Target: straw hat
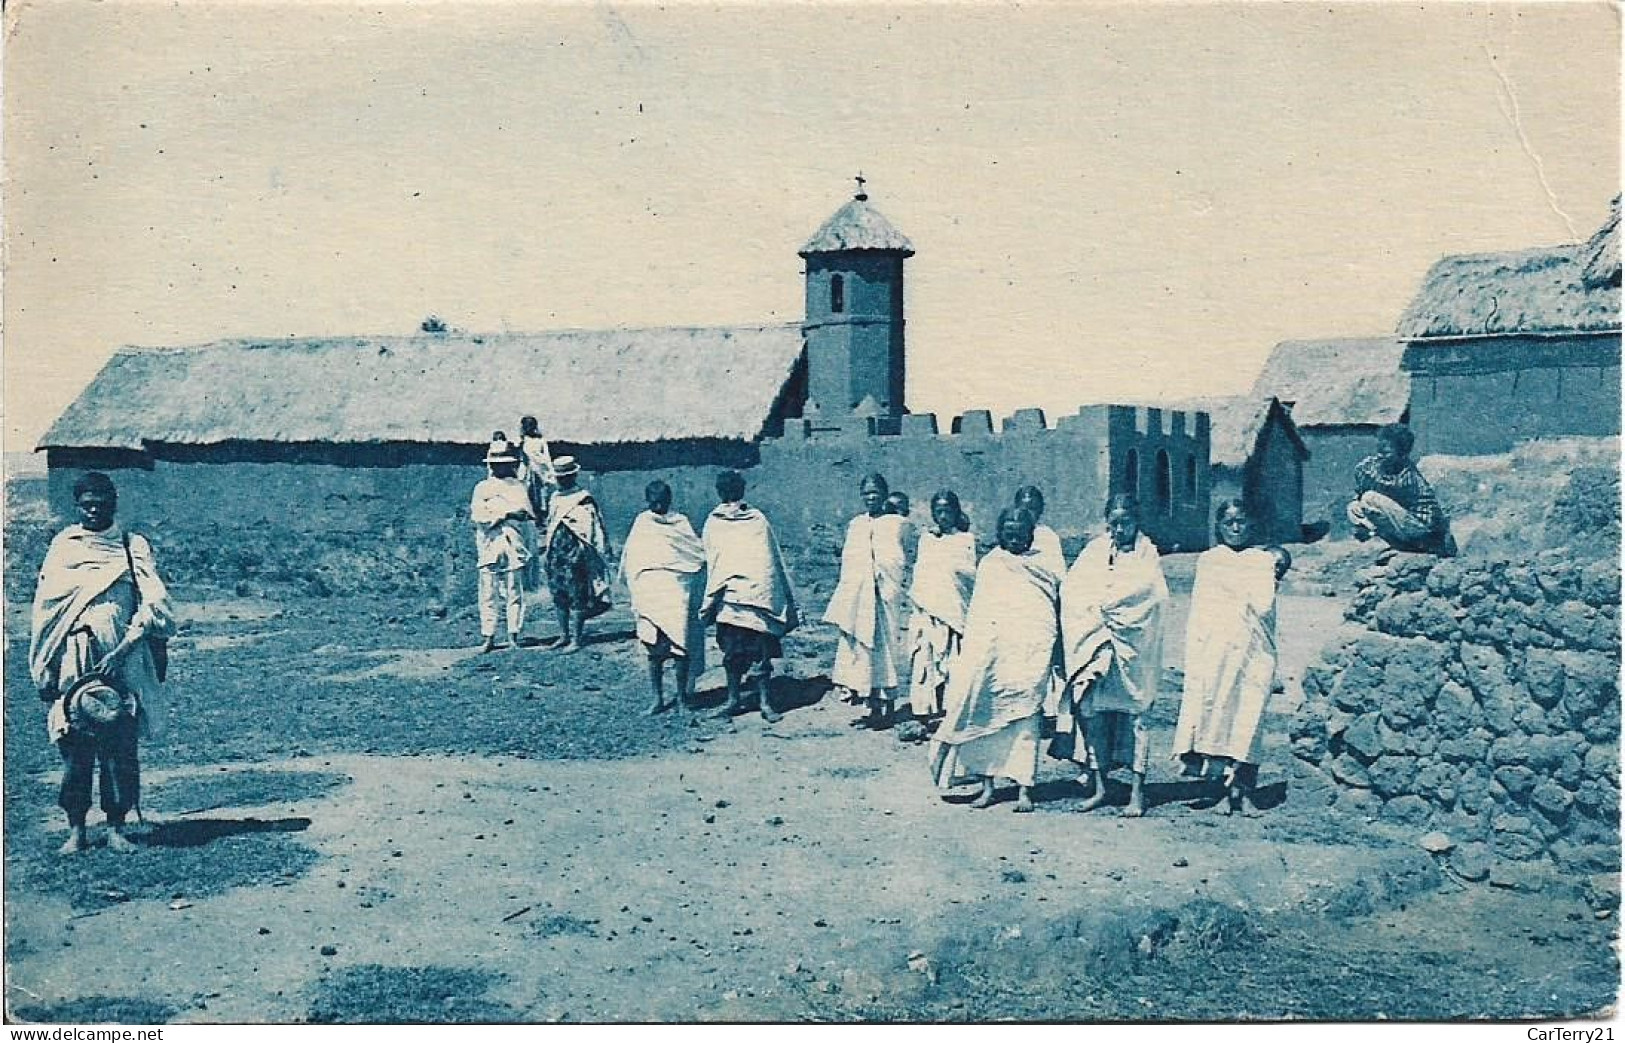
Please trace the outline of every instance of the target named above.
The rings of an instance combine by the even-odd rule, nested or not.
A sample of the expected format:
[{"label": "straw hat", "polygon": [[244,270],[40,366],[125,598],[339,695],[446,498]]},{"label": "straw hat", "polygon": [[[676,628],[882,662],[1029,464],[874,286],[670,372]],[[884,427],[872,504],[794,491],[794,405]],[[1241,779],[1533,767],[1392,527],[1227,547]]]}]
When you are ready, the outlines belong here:
[{"label": "straw hat", "polygon": [[553,458],[553,472],[555,476],[560,477],[578,474],[581,470],[576,458],[566,455]]},{"label": "straw hat", "polygon": [[505,441],[495,441],[490,444],[484,462],[488,464],[499,463],[519,463],[519,458],[511,444]]}]

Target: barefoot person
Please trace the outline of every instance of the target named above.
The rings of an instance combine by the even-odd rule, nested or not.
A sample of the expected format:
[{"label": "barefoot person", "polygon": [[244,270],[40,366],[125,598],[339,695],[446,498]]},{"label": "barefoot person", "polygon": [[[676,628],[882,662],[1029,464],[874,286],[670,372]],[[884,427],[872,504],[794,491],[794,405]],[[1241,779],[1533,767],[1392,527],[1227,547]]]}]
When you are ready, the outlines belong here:
[{"label": "barefoot person", "polygon": [[469,511],[474,528],[478,577],[478,607],[483,653],[499,648],[496,636],[498,616],[505,610],[509,638],[517,646],[525,621],[524,572],[531,558],[536,536],[535,520],[525,486],[517,477],[520,456],[506,441],[492,442],[484,459],[490,474],[474,488]]},{"label": "barefoot person", "polygon": [[[639,639],[647,652],[653,701],[647,713],[655,715],[670,707],[684,705],[692,693],[691,683],[704,668],[704,629],[699,620],[700,599],[703,594],[704,547],[686,516],[672,511],[672,491],[664,481],[652,481],[645,489],[647,509],[637,517],[624,545],[620,565],[630,593]],[[669,705],[665,699],[663,683],[664,663],[672,660],[676,695]]]},{"label": "barefoot person", "polygon": [[942,712],[943,689],[961,646],[976,573],[976,544],[957,496],[951,489],[938,492],[931,501],[932,526],[919,536],[909,595],[912,608],[908,636],[909,657],[910,709],[922,727]]},{"label": "barefoot person", "polygon": [[1448,519],[1427,480],[1420,474],[1409,456],[1414,444],[1414,435],[1406,425],[1396,423],[1383,426],[1377,434],[1377,453],[1360,461],[1355,470],[1355,497],[1346,510],[1356,538],[1363,541],[1375,535],[1396,550],[1453,557],[1457,549],[1450,534]]},{"label": "barefoot person", "polygon": [[865,511],[850,522],[843,547],[839,579],[823,618],[839,630],[832,674],[832,683],[866,701],[870,712],[859,724],[878,729],[889,724],[897,687],[901,681],[902,605],[908,556],[904,542],[905,521],[899,516],[886,513],[887,483],[883,476],[871,473],[859,485]]},{"label": "barefoot person", "polygon": [[1139,506],[1132,496],[1118,493],[1107,502],[1107,533],[1092,540],[1075,561],[1062,584],[1060,611],[1066,676],[1069,682],[1073,749],[1086,754],[1091,771],[1089,796],[1078,810],[1085,813],[1105,803],[1108,773],[1120,765],[1133,772],[1127,818],[1144,814],[1143,786],[1148,763],[1148,744],[1143,719],[1156,698],[1162,668],[1163,608],[1169,596],[1157,549],[1139,527]]},{"label": "barefoot person", "polygon": [[1222,773],[1226,795],[1211,803],[1224,805],[1226,813],[1240,810],[1243,797],[1254,787],[1259,759],[1259,723],[1274,682],[1277,663],[1276,632],[1277,585],[1291,563],[1284,550],[1251,546],[1251,522],[1242,500],[1222,501],[1215,515],[1219,544],[1198,556],[1187,631],[1184,690],[1173,742],[1173,757],[1182,763],[1186,776],[1209,777]]},{"label": "barefoot person", "polygon": [[747,673],[754,669],[757,702],[763,719],[772,724],[782,717],[771,705],[769,683],[772,673],[772,660],[782,656],[782,638],[798,626],[799,617],[794,595],[773,530],[762,512],[744,503],[745,481],[737,471],[725,470],[718,475],[716,487],[720,503],[707,518],[703,533],[708,578],[701,619],[716,626],[716,643],[722,653],[727,682],[727,703],[714,714],[728,718],[744,711],[743,688]]},{"label": "barefoot person", "polygon": [[544,569],[557,616],[561,639],[558,650],[571,651],[583,645],[585,622],[610,608],[607,535],[598,505],[590,493],[578,486],[580,467],[572,456],[560,456],[553,461],[553,472],[557,485],[551,499],[546,529]]},{"label": "barefoot person", "polygon": [[944,789],[967,782],[980,782],[981,792],[972,806],[987,807],[993,800],[995,778],[1011,778],[1018,784],[1017,812],[1031,812],[1045,697],[1058,661],[1058,603],[1060,578],[1032,545],[1033,518],[1024,508],[1008,508],[999,516],[998,547],[984,557],[977,570],[960,657],[952,665],[945,692],[945,716],[930,746],[930,760],[936,784]]},{"label": "barefoot person", "polygon": [[[127,814],[140,803],[139,738],[155,736],[162,728],[160,669],[154,658],[154,640],[165,640],[174,629],[167,591],[157,572],[151,546],[144,537],[127,532],[115,523],[117,495],[113,482],[103,473],[88,472],[74,482],[73,493],[80,521],[55,535],[46,554],[33,602],[28,660],[32,682],[48,706],[47,729],[65,764],[58,800],[68,819],[69,835],[61,850],[65,855],[87,849],[86,823],[94,778],[99,777],[100,803],[108,825],[107,847],[120,853],[133,849],[125,834]],[[98,692],[120,711],[111,722],[93,723],[69,704],[72,695],[99,680],[105,682]]]}]

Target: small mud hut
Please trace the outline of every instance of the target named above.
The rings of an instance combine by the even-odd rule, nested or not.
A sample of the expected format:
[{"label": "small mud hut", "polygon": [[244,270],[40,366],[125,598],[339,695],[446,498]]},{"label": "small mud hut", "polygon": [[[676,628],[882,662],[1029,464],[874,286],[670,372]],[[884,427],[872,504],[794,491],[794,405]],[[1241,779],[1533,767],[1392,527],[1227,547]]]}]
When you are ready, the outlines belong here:
[{"label": "small mud hut", "polygon": [[1274,348],[1251,392],[1260,401],[1273,396],[1286,406],[1309,455],[1303,470],[1303,507],[1305,523],[1327,525],[1332,532],[1348,531],[1345,507],[1352,494],[1354,467],[1375,450],[1375,432],[1385,424],[1408,421],[1411,377],[1400,367],[1406,344],[1395,337],[1284,341]]}]

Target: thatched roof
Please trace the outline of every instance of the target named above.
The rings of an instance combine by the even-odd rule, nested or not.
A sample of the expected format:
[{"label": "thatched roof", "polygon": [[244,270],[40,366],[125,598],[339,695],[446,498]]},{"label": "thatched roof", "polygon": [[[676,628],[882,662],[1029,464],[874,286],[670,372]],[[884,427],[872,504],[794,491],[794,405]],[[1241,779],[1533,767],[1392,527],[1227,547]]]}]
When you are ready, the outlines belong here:
[{"label": "thatched roof", "polygon": [[1258,401],[1272,396],[1288,406],[1296,427],[1343,425],[1380,425],[1398,421],[1408,408],[1410,376],[1399,368],[1406,343],[1395,338],[1286,341],[1276,345],[1251,391]]},{"label": "thatched roof", "polygon": [[518,417],[536,414],[549,438],[576,444],[640,443],[689,438],[752,439],[760,435],[804,348],[799,324],[765,326],[574,331],[476,336],[462,334],[257,341],[237,340],[181,349],[125,349],[116,354],[44,436],[40,447],[141,447],[147,442],[204,445],[236,440],[345,444],[395,442],[483,445],[497,428],[516,438]]},{"label": "thatched roof", "polygon": [[1409,340],[1502,334],[1599,332],[1620,330],[1618,200],[1610,218],[1588,242],[1510,252],[1446,257],[1435,264],[1398,325],[1398,335]]},{"label": "thatched roof", "polygon": [[1265,429],[1273,422],[1278,423],[1296,448],[1301,459],[1308,459],[1309,453],[1291,416],[1277,398],[1246,395],[1204,398],[1160,405],[1161,409],[1208,413],[1210,420],[1210,465],[1240,468],[1252,456]]},{"label": "thatched roof", "polygon": [[1620,217],[1621,198],[1617,194],[1612,201],[1609,217],[1587,243],[1585,255],[1586,261],[1583,279],[1586,285],[1593,288],[1609,286],[1617,287],[1621,286],[1621,264],[1618,226]]},{"label": "thatched roof", "polygon": [[798,253],[804,257],[814,254],[848,251],[878,251],[899,253],[906,257],[915,253],[912,243],[869,203],[867,195],[861,193],[841,208],[825,222]]}]

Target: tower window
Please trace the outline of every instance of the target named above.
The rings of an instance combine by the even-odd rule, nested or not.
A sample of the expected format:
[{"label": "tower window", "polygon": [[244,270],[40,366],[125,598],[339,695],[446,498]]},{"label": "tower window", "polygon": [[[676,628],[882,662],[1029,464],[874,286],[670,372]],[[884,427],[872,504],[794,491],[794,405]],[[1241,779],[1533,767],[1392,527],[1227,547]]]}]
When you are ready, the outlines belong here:
[{"label": "tower window", "polygon": [[845,309],[844,276],[840,274],[832,274],[830,284],[830,309],[832,313],[842,313]]},{"label": "tower window", "polygon": [[1172,474],[1171,461],[1168,453],[1164,450],[1159,450],[1156,457],[1156,499],[1158,508],[1165,513],[1171,513],[1172,507]]},{"label": "tower window", "polygon": [[1139,460],[1137,450],[1130,448],[1126,455],[1124,475],[1124,491],[1137,499],[1139,495]]},{"label": "tower window", "polygon": [[1193,503],[1197,500],[1198,479],[1197,462],[1194,455],[1186,455],[1186,501]]}]

